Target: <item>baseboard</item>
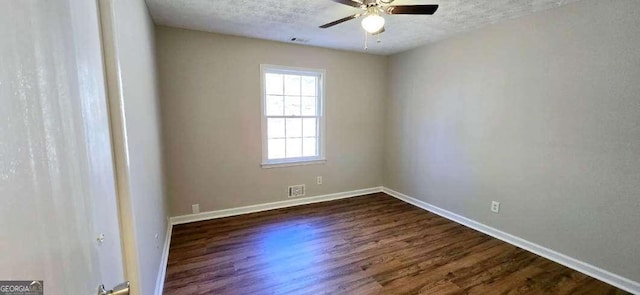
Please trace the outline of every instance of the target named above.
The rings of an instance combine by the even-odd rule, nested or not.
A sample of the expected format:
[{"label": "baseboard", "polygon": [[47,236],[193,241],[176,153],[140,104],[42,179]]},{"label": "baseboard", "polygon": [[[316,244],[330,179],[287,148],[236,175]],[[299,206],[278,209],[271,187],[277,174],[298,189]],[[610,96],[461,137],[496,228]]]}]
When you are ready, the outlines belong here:
[{"label": "baseboard", "polygon": [[164,286],[166,272],[170,245],[172,230],[173,226],[170,221],[168,217],[167,222],[168,227],[166,233],[164,245],[160,263],[157,279],[156,286],[154,294],[158,295],[162,295]]},{"label": "baseboard", "polygon": [[248,206],[221,210],[212,211],[195,214],[191,214],[173,217],[170,218],[170,223],[174,225],[213,219],[263,211],[301,205],[328,201],[353,197],[380,192],[384,189],[381,187],[374,187],[372,188],[362,189],[323,195],[303,198],[299,198],[269,203]]},{"label": "baseboard", "polygon": [[640,283],[631,280],[620,276],[595,266],[568,256],[550,249],[531,242],[478,222],[443,209],[428,203],[406,195],[385,187],[383,187],[383,192],[403,201],[428,211],[496,238],[526,250],[573,269],[631,293],[640,294]]}]

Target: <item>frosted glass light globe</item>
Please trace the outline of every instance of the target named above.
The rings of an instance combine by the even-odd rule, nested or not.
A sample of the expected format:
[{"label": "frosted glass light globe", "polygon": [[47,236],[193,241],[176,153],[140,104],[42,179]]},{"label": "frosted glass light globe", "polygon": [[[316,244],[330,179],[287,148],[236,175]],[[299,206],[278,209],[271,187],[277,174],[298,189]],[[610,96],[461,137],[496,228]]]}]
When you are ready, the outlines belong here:
[{"label": "frosted glass light globe", "polygon": [[382,17],[376,14],[372,14],[367,16],[362,20],[361,24],[364,30],[368,32],[369,33],[375,33],[381,30],[383,27],[385,23],[385,19]]}]

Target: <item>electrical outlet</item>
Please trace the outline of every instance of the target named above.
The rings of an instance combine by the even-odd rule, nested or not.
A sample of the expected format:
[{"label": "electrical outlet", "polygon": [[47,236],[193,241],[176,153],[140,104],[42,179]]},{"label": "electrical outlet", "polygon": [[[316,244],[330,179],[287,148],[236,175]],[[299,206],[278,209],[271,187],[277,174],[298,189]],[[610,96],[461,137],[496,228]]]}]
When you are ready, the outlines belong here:
[{"label": "electrical outlet", "polygon": [[496,201],[492,201],[491,206],[491,211],[495,213],[499,213],[500,207],[500,203]]},{"label": "electrical outlet", "polygon": [[199,204],[193,204],[192,207],[192,213],[195,214],[200,213],[200,211]]},{"label": "electrical outlet", "polygon": [[317,184],[320,185],[324,182],[323,181],[322,176],[317,176]]},{"label": "electrical outlet", "polygon": [[288,186],[288,197],[290,198],[297,197],[301,197],[305,195],[305,187],[306,186],[303,184],[298,185]]}]

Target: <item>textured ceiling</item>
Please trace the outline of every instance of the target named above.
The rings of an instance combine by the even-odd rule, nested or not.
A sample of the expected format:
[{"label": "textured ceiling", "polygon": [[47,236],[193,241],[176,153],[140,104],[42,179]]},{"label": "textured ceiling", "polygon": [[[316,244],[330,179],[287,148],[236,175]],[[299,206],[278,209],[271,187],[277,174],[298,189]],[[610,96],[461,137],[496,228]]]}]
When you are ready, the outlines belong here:
[{"label": "textured ceiling", "polygon": [[[308,45],[364,52],[364,32],[360,25],[360,20],[354,20],[326,29],[321,29],[317,26],[356,13],[361,10],[327,0],[146,0],[155,23],[161,25],[286,42],[294,37],[308,39]],[[433,16],[411,15],[385,15],[386,23],[386,32],[381,35],[381,43],[369,38],[369,48],[366,52],[386,55],[400,52],[443,39],[457,33],[468,31],[490,24],[544,10],[561,6],[577,0],[396,0],[393,5],[418,4],[440,4],[439,10]]]}]

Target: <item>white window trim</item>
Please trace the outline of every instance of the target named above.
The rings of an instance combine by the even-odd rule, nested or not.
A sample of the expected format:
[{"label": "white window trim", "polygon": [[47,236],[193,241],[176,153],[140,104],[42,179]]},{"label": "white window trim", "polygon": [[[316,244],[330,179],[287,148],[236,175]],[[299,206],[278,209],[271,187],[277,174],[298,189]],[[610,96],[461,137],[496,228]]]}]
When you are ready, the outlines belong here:
[{"label": "white window trim", "polygon": [[[261,92],[261,109],[262,145],[262,168],[268,168],[287,167],[303,165],[321,164],[326,163],[326,138],[325,117],[326,91],[325,87],[326,73],[325,69],[317,69],[293,67],[264,64],[260,64],[260,70]],[[267,150],[268,146],[267,135],[267,124],[266,107],[265,103],[266,99],[265,74],[267,71],[272,72],[298,74],[306,74],[319,75],[318,103],[319,121],[318,139],[319,141],[318,146],[319,152],[318,156],[278,159],[269,160]]]}]

